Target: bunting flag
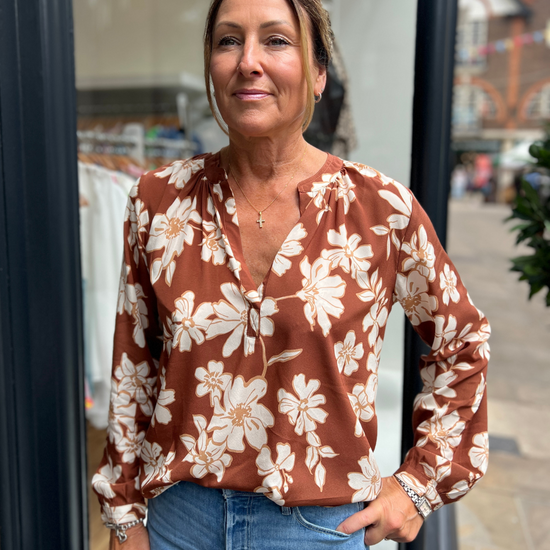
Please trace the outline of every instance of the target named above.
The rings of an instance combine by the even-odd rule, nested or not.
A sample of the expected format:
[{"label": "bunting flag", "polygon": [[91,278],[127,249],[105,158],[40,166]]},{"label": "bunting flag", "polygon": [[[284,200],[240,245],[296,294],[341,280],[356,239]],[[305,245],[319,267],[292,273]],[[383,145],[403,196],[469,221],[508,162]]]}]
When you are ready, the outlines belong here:
[{"label": "bunting flag", "polygon": [[522,47],[526,45],[546,43],[546,46],[550,48],[550,19],[545,29],[522,34],[515,37],[492,42],[482,46],[475,46],[467,48],[459,48],[457,52],[458,59],[463,62],[497,53],[507,52],[519,47]]}]

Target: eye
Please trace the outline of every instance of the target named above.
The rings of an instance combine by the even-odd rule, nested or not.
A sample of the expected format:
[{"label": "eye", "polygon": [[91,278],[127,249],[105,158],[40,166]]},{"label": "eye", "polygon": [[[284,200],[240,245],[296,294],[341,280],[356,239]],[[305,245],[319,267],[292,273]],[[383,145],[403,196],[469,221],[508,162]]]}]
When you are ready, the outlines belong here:
[{"label": "eye", "polygon": [[274,46],[285,46],[290,44],[291,43],[287,40],[281,37],[277,36],[273,36],[268,39],[268,44]]},{"label": "eye", "polygon": [[233,46],[238,44],[238,42],[236,38],[230,36],[226,36],[221,38],[218,42],[218,46]]}]

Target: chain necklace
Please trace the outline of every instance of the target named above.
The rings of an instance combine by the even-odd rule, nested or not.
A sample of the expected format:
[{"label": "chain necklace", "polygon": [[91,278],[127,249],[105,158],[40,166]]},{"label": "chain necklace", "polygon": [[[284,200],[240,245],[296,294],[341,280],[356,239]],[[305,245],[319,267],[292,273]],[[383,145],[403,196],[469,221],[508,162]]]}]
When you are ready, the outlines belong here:
[{"label": "chain necklace", "polygon": [[267,206],[261,210],[257,209],[251,202],[244,192],[237,179],[232,169],[230,162],[229,163],[229,172],[232,176],[244,197],[252,208],[258,213],[258,219],[256,223],[258,223],[260,228],[261,229],[266,221],[263,217],[263,213],[274,203],[287,188],[295,176],[304,159],[307,148],[307,142],[303,154],[292,176],[285,186]]}]

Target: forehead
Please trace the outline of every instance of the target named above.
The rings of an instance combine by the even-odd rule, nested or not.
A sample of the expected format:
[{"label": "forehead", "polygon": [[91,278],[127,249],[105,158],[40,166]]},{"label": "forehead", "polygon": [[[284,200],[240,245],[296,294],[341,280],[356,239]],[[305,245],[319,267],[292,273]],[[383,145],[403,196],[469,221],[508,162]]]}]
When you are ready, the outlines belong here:
[{"label": "forehead", "polygon": [[260,22],[273,21],[283,21],[295,26],[299,26],[299,22],[292,6],[287,0],[223,0],[217,14],[215,24],[221,21],[230,20],[234,18]]}]

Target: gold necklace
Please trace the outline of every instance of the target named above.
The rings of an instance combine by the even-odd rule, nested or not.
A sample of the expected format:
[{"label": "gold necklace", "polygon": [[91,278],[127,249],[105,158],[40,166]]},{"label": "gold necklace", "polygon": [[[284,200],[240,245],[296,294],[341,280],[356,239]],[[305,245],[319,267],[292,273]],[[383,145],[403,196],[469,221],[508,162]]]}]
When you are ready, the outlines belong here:
[{"label": "gold necklace", "polygon": [[286,189],[294,178],[305,156],[307,148],[307,142],[303,154],[292,176],[285,186],[267,206],[261,210],[257,209],[251,202],[244,192],[237,179],[232,169],[230,162],[228,168],[229,168],[229,172],[232,176],[244,197],[250,205],[258,214],[258,219],[256,223],[258,223],[260,228],[261,229],[266,221],[263,217],[263,213],[273,204]]}]

